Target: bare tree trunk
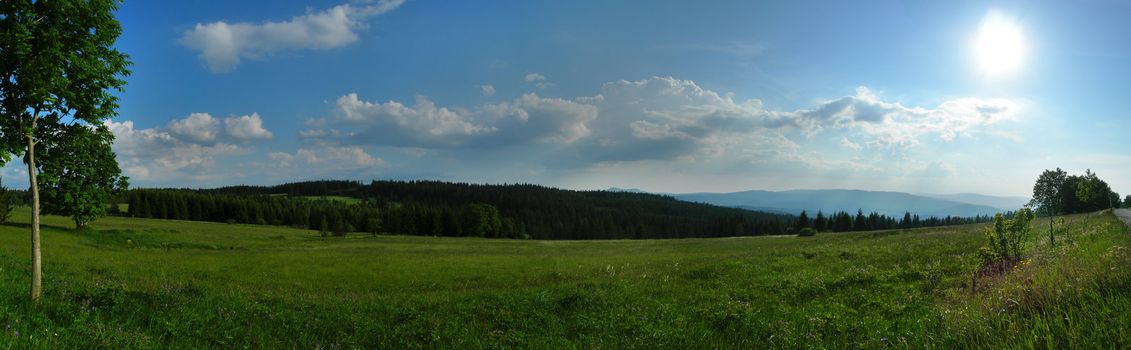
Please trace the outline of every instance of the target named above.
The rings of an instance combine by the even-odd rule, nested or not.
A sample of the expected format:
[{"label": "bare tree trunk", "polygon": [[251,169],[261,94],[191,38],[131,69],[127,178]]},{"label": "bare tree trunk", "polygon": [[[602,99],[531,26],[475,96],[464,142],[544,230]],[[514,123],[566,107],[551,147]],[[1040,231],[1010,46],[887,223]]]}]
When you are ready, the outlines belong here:
[{"label": "bare tree trunk", "polygon": [[30,189],[32,197],[32,220],[31,224],[32,258],[32,268],[31,299],[35,302],[39,301],[42,291],[42,259],[40,245],[40,205],[35,165],[34,152],[34,139],[32,135],[27,135],[27,160],[30,183]]}]

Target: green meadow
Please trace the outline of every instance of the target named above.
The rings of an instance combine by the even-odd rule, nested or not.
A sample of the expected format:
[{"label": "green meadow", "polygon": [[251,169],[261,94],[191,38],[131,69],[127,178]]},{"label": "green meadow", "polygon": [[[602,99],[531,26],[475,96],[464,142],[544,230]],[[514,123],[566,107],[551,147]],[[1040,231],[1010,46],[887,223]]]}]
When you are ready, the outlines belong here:
[{"label": "green meadow", "polygon": [[1055,246],[1048,244],[1048,220],[1038,219],[1026,243],[1027,258],[1001,272],[978,272],[977,249],[985,243],[984,225],[791,237],[592,241],[528,241],[495,239],[352,235],[323,238],[313,231],[278,227],[106,217],[84,230],[70,230],[68,218],[47,216],[44,222],[44,297],[38,305],[28,301],[30,255],[27,208],[18,208],[13,221],[0,227],[0,348],[389,348],[860,348],[913,347],[1048,348],[1081,347],[1127,348],[1131,340],[1131,238],[1126,227],[1108,212],[1071,216]]}]

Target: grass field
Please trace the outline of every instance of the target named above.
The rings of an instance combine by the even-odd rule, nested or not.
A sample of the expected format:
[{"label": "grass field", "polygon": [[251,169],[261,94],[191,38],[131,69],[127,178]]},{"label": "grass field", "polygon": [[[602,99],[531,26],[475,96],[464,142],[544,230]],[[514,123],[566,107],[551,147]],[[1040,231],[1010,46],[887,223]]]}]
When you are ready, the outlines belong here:
[{"label": "grass field", "polygon": [[1048,246],[1046,220],[1039,220],[1027,248],[1031,256],[1002,276],[980,276],[971,291],[977,265],[975,250],[984,243],[983,225],[901,231],[819,235],[811,238],[781,237],[625,241],[524,241],[394,236],[323,238],[311,231],[274,227],[104,217],[86,231],[70,231],[66,217],[44,219],[45,297],[38,306],[27,301],[30,258],[26,209],[20,208],[11,223],[0,229],[0,348],[216,348],[612,348],[983,347],[987,348],[1070,347],[1126,348],[1131,345],[1131,241],[1126,228],[1109,213],[1069,217],[1070,242]]}]

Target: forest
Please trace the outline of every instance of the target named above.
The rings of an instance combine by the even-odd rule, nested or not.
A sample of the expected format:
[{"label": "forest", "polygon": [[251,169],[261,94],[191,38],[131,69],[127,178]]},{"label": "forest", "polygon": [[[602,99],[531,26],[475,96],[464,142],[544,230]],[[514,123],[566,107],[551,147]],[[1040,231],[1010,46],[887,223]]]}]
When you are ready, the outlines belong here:
[{"label": "forest", "polygon": [[[120,212],[115,204],[110,214],[150,218],[291,226],[317,230],[326,235],[356,232],[438,236],[467,236],[497,238],[564,239],[637,239],[744,236],[790,234],[809,228],[817,232],[840,232],[953,225],[989,221],[989,217],[961,218],[922,218],[907,212],[902,219],[858,211],[855,216],[845,212],[826,214],[819,212],[812,220],[806,212],[798,216],[763,212],[680,201],[668,196],[643,193],[565,190],[530,184],[487,185],[433,181],[373,181],[366,185],[357,181],[326,180],[282,184],[275,186],[239,186],[208,189],[133,189],[124,194],[128,211]],[[327,196],[355,198],[352,202],[331,199]]]}]

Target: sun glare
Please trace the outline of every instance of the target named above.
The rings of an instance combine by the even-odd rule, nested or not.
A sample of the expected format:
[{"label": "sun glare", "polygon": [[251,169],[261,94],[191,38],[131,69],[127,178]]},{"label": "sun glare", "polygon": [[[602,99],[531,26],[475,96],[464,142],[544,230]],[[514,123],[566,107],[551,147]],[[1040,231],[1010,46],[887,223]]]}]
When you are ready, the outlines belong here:
[{"label": "sun glare", "polygon": [[999,13],[992,12],[983,19],[977,35],[974,50],[978,66],[983,75],[997,77],[1010,74],[1018,70],[1023,63],[1026,49],[1025,42],[1021,29],[1015,22]]}]

